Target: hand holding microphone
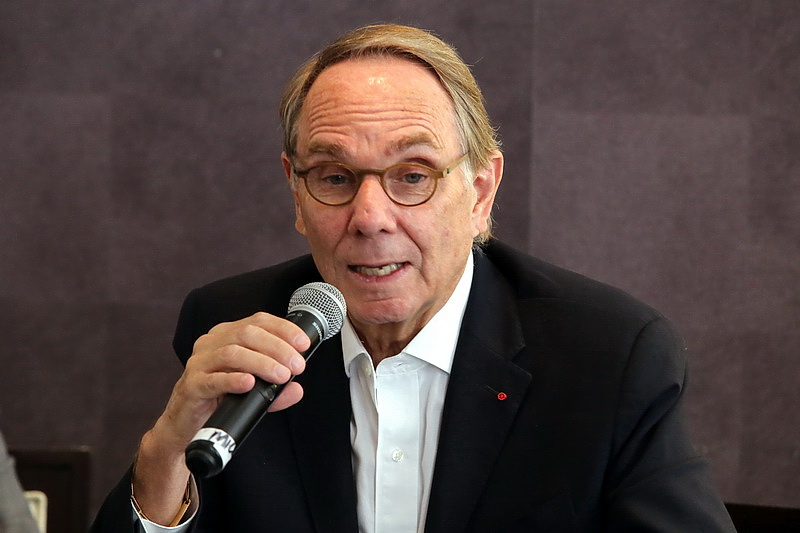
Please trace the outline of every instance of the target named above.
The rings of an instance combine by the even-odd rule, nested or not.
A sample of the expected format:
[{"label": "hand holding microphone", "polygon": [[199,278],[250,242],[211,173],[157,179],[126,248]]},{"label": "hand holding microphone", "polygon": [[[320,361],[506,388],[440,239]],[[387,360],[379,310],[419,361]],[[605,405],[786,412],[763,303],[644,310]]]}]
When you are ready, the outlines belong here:
[{"label": "hand holding microphone", "polygon": [[[286,384],[270,383],[256,377],[255,386],[249,392],[241,394],[227,394],[204,426],[197,433],[186,449],[186,465],[193,474],[200,477],[216,475],[224,468],[238,447],[261,419]],[[336,288],[329,284],[318,282],[305,285],[296,290],[291,297],[286,319],[301,327],[311,341],[309,348],[301,354],[307,361],[321,342],[337,334],[343,325],[346,308],[344,298]]]},{"label": "hand holding microphone", "polygon": [[[231,397],[248,397],[247,408],[256,412],[242,415],[248,422],[238,424],[239,416],[234,416],[231,431],[239,434],[233,441],[240,445],[244,437],[271,405],[273,410],[282,409],[296,403],[302,396],[302,388],[292,381],[292,375],[303,371],[303,357],[309,357],[318,343],[338,332],[344,322],[345,304],[338,290],[327,284],[310,284],[295,291],[290,304],[289,321],[267,313],[258,313],[236,321],[220,323],[195,341],[193,352],[181,377],[175,385],[165,410],[141,440],[133,472],[133,488],[138,502],[150,518],[158,523],[169,524],[185,493],[190,467],[197,478],[216,474],[224,467],[223,456],[216,458],[217,450],[192,452],[192,459],[187,458],[187,446],[203,448],[204,444],[193,444],[192,439],[207,420]],[[275,400],[268,400],[254,389],[253,379],[257,387]],[[228,414],[242,411],[225,407]],[[311,325],[319,319],[318,329]],[[273,387],[270,382],[284,385]],[[299,335],[298,328],[306,334]],[[275,397],[285,387],[284,393]]]}]

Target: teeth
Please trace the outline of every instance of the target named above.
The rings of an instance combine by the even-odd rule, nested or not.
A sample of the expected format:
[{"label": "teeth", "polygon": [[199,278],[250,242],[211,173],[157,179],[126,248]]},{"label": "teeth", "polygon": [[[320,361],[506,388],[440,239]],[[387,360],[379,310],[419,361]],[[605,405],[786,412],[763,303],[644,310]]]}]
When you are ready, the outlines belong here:
[{"label": "teeth", "polygon": [[402,267],[402,263],[394,263],[378,267],[369,267],[359,266],[355,267],[355,270],[360,273],[365,275],[379,277],[388,275]]}]

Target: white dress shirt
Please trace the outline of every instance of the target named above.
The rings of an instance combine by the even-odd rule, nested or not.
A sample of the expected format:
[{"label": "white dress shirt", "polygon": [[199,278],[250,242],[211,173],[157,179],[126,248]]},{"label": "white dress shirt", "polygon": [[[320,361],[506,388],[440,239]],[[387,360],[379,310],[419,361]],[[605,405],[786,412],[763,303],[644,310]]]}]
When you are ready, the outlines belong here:
[{"label": "white dress shirt", "polygon": [[[470,253],[464,272],[453,293],[446,303],[400,353],[381,361],[376,368],[348,319],[341,330],[344,370],[349,378],[352,409],[351,428],[352,459],[357,492],[359,533],[423,533],[438,442],[443,404],[458,337],[472,282],[473,272],[473,259]],[[187,528],[193,517],[180,526],[169,528],[139,518],[145,533],[179,533]],[[191,512],[197,509],[198,498],[194,493]]]},{"label": "white dress shirt", "polygon": [[374,369],[372,361],[348,320],[343,327],[341,336],[345,370],[349,378],[352,409],[351,434],[353,465],[358,498],[359,533],[422,533],[424,529],[440,428],[442,408],[462,319],[472,282],[473,262],[471,254],[466,268],[455,290],[442,309],[437,313],[399,354],[383,360]]}]

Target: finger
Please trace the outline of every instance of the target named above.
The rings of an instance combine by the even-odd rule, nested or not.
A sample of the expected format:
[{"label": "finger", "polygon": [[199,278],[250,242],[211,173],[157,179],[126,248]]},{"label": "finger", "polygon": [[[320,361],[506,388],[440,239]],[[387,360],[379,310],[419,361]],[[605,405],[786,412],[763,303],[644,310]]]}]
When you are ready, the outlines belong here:
[{"label": "finger", "polygon": [[281,392],[270,406],[267,412],[273,412],[281,410],[291,406],[295,404],[301,400],[303,396],[303,388],[299,383],[292,381],[285,386]]},{"label": "finger", "polygon": [[252,358],[252,354],[238,351],[238,347],[245,348],[256,354],[262,354],[273,360],[287,369],[289,375],[299,375],[305,368],[305,361],[298,350],[306,350],[310,344],[308,337],[300,328],[288,321],[265,313],[260,313],[234,323],[219,324],[195,343],[195,351],[190,361],[194,359],[205,358],[202,362],[207,372],[218,371],[244,371],[253,373],[269,381],[283,384],[288,378],[287,373],[269,362]]},{"label": "finger", "polygon": [[257,352],[265,354],[274,359],[290,370],[292,375],[299,375],[305,368],[305,361],[301,353],[309,349],[311,341],[305,332],[297,325],[285,319],[265,313],[257,313],[240,325],[241,327],[236,329],[233,335],[236,343],[249,348]]},{"label": "finger", "polygon": [[262,343],[267,338],[264,334],[276,337],[291,345],[296,351],[301,352],[308,349],[310,345],[310,340],[303,330],[297,325],[286,319],[264,312],[258,312],[250,316],[235,322],[220,323],[209,331],[209,336],[213,338],[217,337],[237,340],[243,345],[259,351]]},{"label": "finger", "polygon": [[217,372],[200,377],[198,388],[203,399],[217,399],[227,394],[238,394],[245,393],[251,390],[255,384],[255,377],[251,374],[244,372]]},{"label": "finger", "polygon": [[296,324],[284,318],[279,317],[263,312],[257,312],[251,318],[254,324],[272,333],[288,342],[293,348],[299,352],[307,350],[310,346],[310,340],[307,334]]},{"label": "finger", "polygon": [[[187,362],[185,374],[190,385],[198,386],[203,385],[202,376],[217,373],[246,373],[256,375],[267,381],[275,383],[284,383],[289,380],[292,374],[302,372],[304,365],[299,365],[291,362],[292,357],[301,357],[296,351],[284,342],[276,340],[265,344],[271,348],[263,348],[268,354],[255,351],[237,344],[227,344],[219,346],[211,346],[211,342],[204,342],[205,346],[197,349]],[[291,367],[282,364],[278,359],[289,359]],[[200,381],[192,381],[193,377]]]}]

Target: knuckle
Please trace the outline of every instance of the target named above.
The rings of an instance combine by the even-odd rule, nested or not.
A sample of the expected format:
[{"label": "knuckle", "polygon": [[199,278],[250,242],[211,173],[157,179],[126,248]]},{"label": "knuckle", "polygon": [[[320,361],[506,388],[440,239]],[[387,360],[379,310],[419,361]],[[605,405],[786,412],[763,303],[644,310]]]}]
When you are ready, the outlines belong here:
[{"label": "knuckle", "polygon": [[203,349],[206,345],[210,343],[212,338],[211,331],[198,337],[194,344],[194,351],[196,352]]},{"label": "knuckle", "polygon": [[202,380],[203,389],[207,396],[218,395],[224,393],[220,389],[220,381],[224,374],[215,373],[208,375],[206,379]]},{"label": "knuckle", "polygon": [[237,332],[237,340],[243,343],[249,344],[254,343],[263,332],[264,330],[258,326],[254,324],[247,324],[240,328]]},{"label": "knuckle", "polygon": [[224,330],[228,327],[228,323],[226,322],[220,322],[210,328],[207,334],[203,336],[210,335],[214,335],[219,333]]},{"label": "knuckle", "polygon": [[217,358],[224,367],[229,368],[234,366],[239,359],[241,348],[235,344],[228,344],[218,348],[216,351]]}]

